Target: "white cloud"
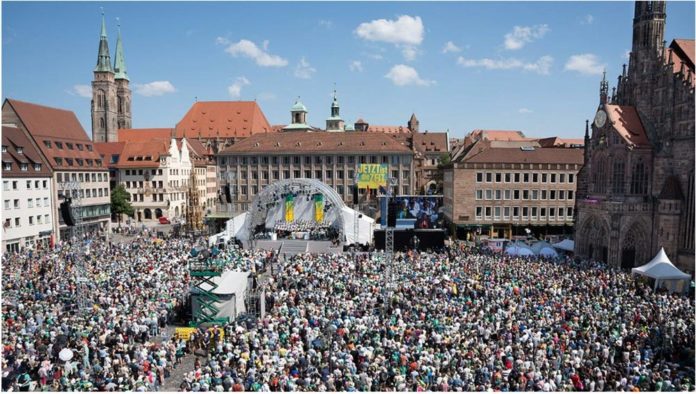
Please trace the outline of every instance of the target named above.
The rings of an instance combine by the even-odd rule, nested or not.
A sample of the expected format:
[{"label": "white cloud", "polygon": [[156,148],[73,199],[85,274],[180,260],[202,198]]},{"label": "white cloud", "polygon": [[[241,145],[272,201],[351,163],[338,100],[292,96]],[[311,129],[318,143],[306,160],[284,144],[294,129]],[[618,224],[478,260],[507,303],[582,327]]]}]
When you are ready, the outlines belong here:
[{"label": "white cloud", "polygon": [[403,15],[394,20],[379,19],[368,22],[362,23],[356,28],[355,33],[360,37],[369,41],[377,41],[395,44],[412,45],[420,45],[423,39],[424,31],[424,27],[420,16],[412,17],[407,15]]},{"label": "white cloud", "polygon": [[433,80],[425,80],[420,78],[417,71],[413,68],[406,65],[400,64],[392,67],[390,71],[384,76],[391,80],[395,85],[400,86],[414,85],[423,86],[428,86],[432,85],[437,82]]},{"label": "white cloud", "polygon": [[568,60],[565,65],[565,71],[575,71],[587,75],[601,75],[606,66],[605,64],[600,64],[597,56],[593,54],[580,54],[578,55],[572,55]]},{"label": "white cloud", "polygon": [[523,48],[526,44],[543,37],[550,30],[547,24],[542,25],[528,26],[514,26],[512,32],[505,35],[504,45],[507,50],[515,50]]},{"label": "white cloud", "polygon": [[362,72],[363,70],[363,66],[361,61],[355,60],[349,64],[349,68],[351,71],[355,71]]},{"label": "white cloud", "polygon": [[165,94],[172,93],[176,91],[175,87],[168,81],[154,81],[149,83],[143,84],[135,84],[135,89],[138,94],[149,97],[152,96],[161,96]]},{"label": "white cloud", "polygon": [[448,41],[445,45],[443,49],[442,48],[442,53],[459,52],[461,51],[461,48],[457,47],[452,41]]},{"label": "white cloud", "polygon": [[630,57],[631,51],[627,49],[624,52],[623,57],[622,55],[623,59],[630,60]]},{"label": "white cloud", "polygon": [[517,59],[512,58],[506,59],[492,59],[488,58],[478,59],[467,59],[461,56],[457,60],[458,64],[464,67],[482,67],[491,70],[504,69],[502,70],[515,69],[521,69],[527,71],[531,71],[543,75],[549,74],[553,59],[551,56],[543,56],[533,63],[526,63]]},{"label": "white cloud", "polygon": [[300,61],[297,65],[294,74],[297,78],[306,79],[311,79],[312,75],[316,72],[316,69],[312,67],[310,63],[306,61],[306,60],[303,56]]},{"label": "white cloud", "polygon": [[319,21],[319,26],[323,27],[327,29],[331,29],[333,26],[333,22],[330,20],[323,20],[323,19]]},{"label": "white cloud", "polygon": [[231,98],[239,98],[241,95],[241,91],[243,87],[250,84],[249,80],[243,76],[242,77],[238,77],[232,85],[228,87],[228,92]]},{"label": "white cloud", "polygon": [[409,46],[407,46],[402,49],[402,54],[407,61],[413,61],[416,57],[418,53],[418,51],[415,47]]},{"label": "white cloud", "polygon": [[[257,65],[265,67],[283,67],[287,65],[288,61],[277,55],[272,55],[267,52],[268,48],[268,42],[267,40],[262,43],[262,48],[259,48],[254,42],[244,39],[230,45],[225,50],[225,51],[235,57],[240,56],[249,58],[255,61]],[[221,42],[218,37],[217,42],[226,45],[228,44],[224,38]]]},{"label": "white cloud", "polygon": [[71,95],[75,95],[86,98],[91,98],[92,96],[92,87],[88,85],[75,85],[70,89],[66,91]]},{"label": "white cloud", "polygon": [[589,25],[593,24],[594,20],[594,16],[590,14],[586,14],[581,20],[580,24],[583,25]]},{"label": "white cloud", "polygon": [[533,112],[532,110],[525,108],[521,108],[517,111],[521,114],[528,114]]},{"label": "white cloud", "polygon": [[218,36],[215,40],[215,43],[219,45],[225,45],[229,44],[229,40],[227,38]]}]

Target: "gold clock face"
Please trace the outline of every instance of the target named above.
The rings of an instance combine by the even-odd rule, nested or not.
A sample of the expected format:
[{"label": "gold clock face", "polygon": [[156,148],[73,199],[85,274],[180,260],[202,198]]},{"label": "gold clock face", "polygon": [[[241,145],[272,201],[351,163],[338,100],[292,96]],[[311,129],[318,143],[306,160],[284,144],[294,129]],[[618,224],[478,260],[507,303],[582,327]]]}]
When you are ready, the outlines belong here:
[{"label": "gold clock face", "polygon": [[605,124],[607,119],[607,115],[605,111],[601,110],[598,110],[596,114],[594,121],[595,126],[599,128],[603,127]]}]

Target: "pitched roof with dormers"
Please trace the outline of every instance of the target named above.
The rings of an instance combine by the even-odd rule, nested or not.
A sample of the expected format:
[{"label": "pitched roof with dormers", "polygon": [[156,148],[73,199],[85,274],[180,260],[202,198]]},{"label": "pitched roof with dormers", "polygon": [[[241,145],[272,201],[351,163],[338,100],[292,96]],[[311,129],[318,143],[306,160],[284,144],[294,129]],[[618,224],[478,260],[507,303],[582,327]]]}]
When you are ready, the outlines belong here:
[{"label": "pitched roof with dormers", "polygon": [[484,163],[497,164],[508,163],[553,164],[557,163],[562,164],[583,164],[583,149],[577,148],[533,148],[511,147],[495,147],[495,141],[480,140],[475,143],[462,155],[452,160],[462,163]]},{"label": "pitched roof with dormers", "polygon": [[[2,144],[3,148],[2,159],[3,164],[2,175],[3,178],[14,177],[50,177],[51,173],[50,166],[43,159],[40,153],[35,147],[29,137],[19,128],[3,126],[2,129]],[[7,163],[12,167],[8,170],[4,169]],[[26,165],[25,170],[22,170],[22,165]]]},{"label": "pitched roof with dormers", "polygon": [[31,136],[43,154],[48,160],[53,170],[103,170],[105,166],[91,141],[82,127],[74,113],[71,111],[34,104],[13,99],[6,99],[3,109],[3,122],[10,121],[5,119],[6,114],[14,113],[21,124]]},{"label": "pitched roof with dormers", "polygon": [[119,160],[115,167],[120,168],[159,168],[160,164],[160,156],[165,156],[169,155],[169,149],[171,140],[167,139],[153,139],[147,143],[133,142],[126,142],[124,147],[120,155]]},{"label": "pitched roof with dormers", "polygon": [[253,101],[211,101],[209,102],[197,102],[193,105],[176,126],[176,137],[199,138],[241,138],[262,133],[271,133],[276,131],[270,125],[258,104]]},{"label": "pitched roof with dormers", "polygon": [[224,155],[241,154],[288,154],[311,153],[358,153],[373,152],[396,153],[413,153],[410,149],[402,143],[387,135],[380,133],[282,133],[271,136],[267,135],[255,135],[247,138],[225,149],[219,153]]},{"label": "pitched roof with dormers", "polygon": [[410,129],[406,126],[382,125],[374,125],[370,124],[368,127],[367,132],[372,133],[385,133],[389,134],[404,133],[411,133]]}]

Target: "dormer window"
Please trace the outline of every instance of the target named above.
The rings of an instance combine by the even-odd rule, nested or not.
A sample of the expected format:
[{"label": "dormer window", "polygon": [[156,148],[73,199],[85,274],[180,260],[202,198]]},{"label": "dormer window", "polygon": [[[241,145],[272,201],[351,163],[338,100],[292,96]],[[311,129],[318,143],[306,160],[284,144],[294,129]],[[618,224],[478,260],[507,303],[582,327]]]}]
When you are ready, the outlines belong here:
[{"label": "dormer window", "polygon": [[28,164],[25,163],[21,163],[20,166],[20,170],[23,171],[28,171]]},{"label": "dormer window", "polygon": [[2,153],[6,153],[7,151],[7,147],[6,145],[2,145]]},{"label": "dormer window", "polygon": [[3,170],[8,171],[10,171],[12,168],[12,164],[10,163],[3,163]]},{"label": "dormer window", "polygon": [[59,149],[63,149],[63,145],[62,142],[60,142],[56,141],[56,147]]},{"label": "dormer window", "polygon": [[23,147],[17,146],[16,148],[16,152],[19,154],[23,154]]},{"label": "dormer window", "polygon": [[76,158],[76,160],[78,164],[78,165],[83,166],[84,162],[83,159],[78,158],[77,160]]},{"label": "dormer window", "polygon": [[92,152],[93,150],[92,145],[88,145],[90,144],[86,145],[87,151]]},{"label": "dormer window", "polygon": [[55,157],[54,159],[57,165],[62,165],[62,158],[58,157]]},{"label": "dormer window", "polygon": [[73,159],[71,158],[66,158],[66,161],[69,166],[72,166],[73,164]]},{"label": "dormer window", "polygon": [[73,150],[73,144],[71,143],[66,143],[66,147],[70,150]]},{"label": "dormer window", "polygon": [[77,144],[77,148],[79,151],[83,151],[83,145],[81,144]]},{"label": "dormer window", "polygon": [[49,140],[45,140],[43,141],[44,145],[48,148],[51,148],[52,146],[51,141]]},{"label": "dormer window", "polygon": [[33,166],[35,171],[40,171],[41,169],[41,164],[34,164]]}]

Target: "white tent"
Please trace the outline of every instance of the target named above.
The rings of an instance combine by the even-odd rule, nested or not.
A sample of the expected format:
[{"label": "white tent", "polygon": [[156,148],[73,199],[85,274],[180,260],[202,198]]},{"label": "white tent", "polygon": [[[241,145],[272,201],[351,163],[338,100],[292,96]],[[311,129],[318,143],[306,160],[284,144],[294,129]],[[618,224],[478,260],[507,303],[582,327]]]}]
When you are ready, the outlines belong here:
[{"label": "white tent", "polygon": [[506,248],[505,252],[509,255],[514,256],[534,256],[535,254],[533,250],[527,245],[523,243],[514,243]]},{"label": "white tent", "polygon": [[573,252],[574,250],[574,240],[565,239],[562,241],[551,245],[555,248],[569,252]]},{"label": "white tent", "polygon": [[558,257],[558,253],[553,249],[552,245],[547,242],[543,241],[539,241],[532,245],[531,248],[534,253],[539,256],[550,257],[554,258]]},{"label": "white tent", "polygon": [[[231,321],[235,319],[238,314],[246,312],[244,301],[244,294],[247,288],[250,272],[224,271],[221,276],[213,277],[212,280],[218,287],[211,292],[220,298],[220,302],[213,303],[219,310],[217,317],[228,317]],[[197,298],[193,297],[192,301],[194,310],[200,308],[200,304]],[[201,288],[206,291],[210,291],[211,287],[208,283],[202,283]]]},{"label": "white tent", "polygon": [[648,277],[655,279],[655,289],[663,286],[672,292],[688,290],[688,286],[691,276],[681,271],[672,264],[662,247],[655,257],[645,265],[638,267],[632,269],[632,273]]}]

